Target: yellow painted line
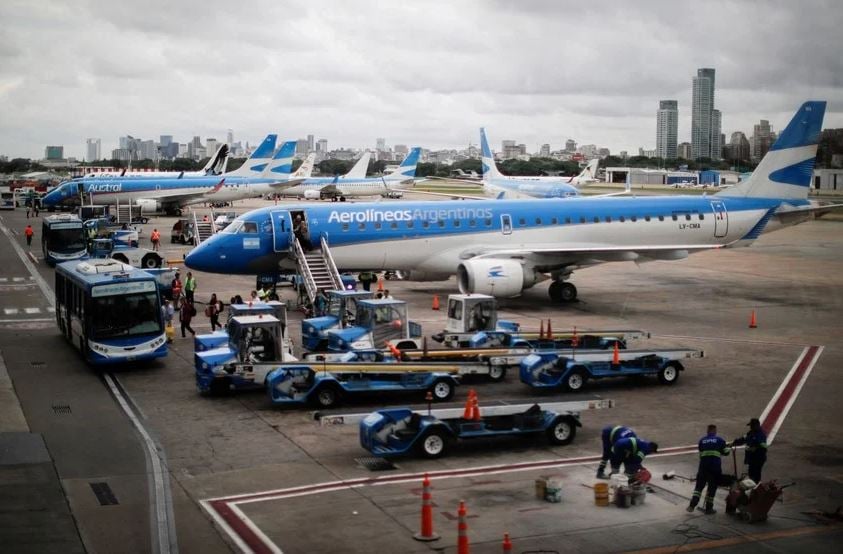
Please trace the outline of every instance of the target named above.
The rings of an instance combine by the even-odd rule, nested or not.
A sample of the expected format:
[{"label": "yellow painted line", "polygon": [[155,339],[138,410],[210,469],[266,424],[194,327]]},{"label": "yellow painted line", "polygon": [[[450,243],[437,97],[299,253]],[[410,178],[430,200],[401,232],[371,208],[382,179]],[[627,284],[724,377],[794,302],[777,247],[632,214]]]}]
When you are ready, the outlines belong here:
[{"label": "yellow painted line", "polygon": [[828,526],[818,526],[800,527],[775,531],[737,536],[721,539],[701,541],[682,545],[675,545],[631,551],[627,551],[627,554],[669,554],[683,552],[690,552],[737,545],[748,543],[761,543],[772,540],[832,532],[843,531],[843,527],[839,525],[830,525]]}]

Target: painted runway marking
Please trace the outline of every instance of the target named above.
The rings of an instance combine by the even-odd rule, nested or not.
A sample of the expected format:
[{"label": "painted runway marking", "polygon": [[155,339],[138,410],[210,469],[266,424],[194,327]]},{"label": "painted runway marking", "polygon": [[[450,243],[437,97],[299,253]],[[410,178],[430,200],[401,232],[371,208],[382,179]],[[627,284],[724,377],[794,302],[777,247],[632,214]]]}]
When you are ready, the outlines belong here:
[{"label": "painted runway marking", "polygon": [[28,314],[36,314],[41,312],[41,309],[37,307],[31,307],[27,308],[24,308],[25,313]]},{"label": "painted runway marking", "polygon": [[14,315],[20,312],[18,308],[4,308],[4,314],[7,315]]},{"label": "painted runway marking", "polygon": [[[460,478],[555,468],[600,462],[600,454],[573,458],[563,458],[517,463],[393,475],[370,478],[349,479],[295,487],[202,500],[200,504],[213,521],[242,552],[260,554],[282,552],[245,514],[238,506],[260,502],[307,496],[366,487],[418,482],[427,474],[431,480]],[[779,428],[787,415],[824,348],[820,346],[809,346],[804,349],[770,401],[761,416],[762,425],[768,432],[768,445],[772,443]],[[697,445],[662,448],[650,458],[696,453],[698,449]]]}]

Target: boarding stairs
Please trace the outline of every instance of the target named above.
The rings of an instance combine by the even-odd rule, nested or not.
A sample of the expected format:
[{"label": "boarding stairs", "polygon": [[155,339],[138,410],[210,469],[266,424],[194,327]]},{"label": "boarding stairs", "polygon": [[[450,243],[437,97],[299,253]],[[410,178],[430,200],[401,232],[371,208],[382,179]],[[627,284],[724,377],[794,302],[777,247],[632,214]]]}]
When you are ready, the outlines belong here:
[{"label": "boarding stairs", "polygon": [[131,224],[133,220],[133,216],[140,217],[142,212],[142,210],[140,206],[132,204],[131,202],[127,203],[121,203],[118,201],[114,206],[115,210],[116,220],[117,223],[127,223]]},{"label": "boarding stairs", "polygon": [[[199,215],[196,211],[192,211],[192,218],[195,232],[194,235],[194,240],[196,247],[215,234],[215,227],[212,215],[211,216],[205,215]],[[204,221],[205,217],[207,217],[208,221]]]},{"label": "boarding stairs", "polygon": [[298,271],[304,285],[305,291],[310,302],[314,302],[319,291],[338,290],[343,288],[341,277],[332,257],[326,238],[322,236],[319,247],[305,252],[298,239],[294,239],[294,250]]}]

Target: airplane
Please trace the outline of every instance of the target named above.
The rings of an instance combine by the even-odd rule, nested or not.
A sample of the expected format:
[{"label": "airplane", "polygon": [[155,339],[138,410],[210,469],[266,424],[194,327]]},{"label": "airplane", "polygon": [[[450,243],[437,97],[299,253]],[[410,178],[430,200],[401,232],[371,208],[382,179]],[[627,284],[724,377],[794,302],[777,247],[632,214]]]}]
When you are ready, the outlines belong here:
[{"label": "airplane", "polygon": [[88,173],[79,178],[105,178],[126,177],[149,178],[174,177],[219,175],[225,173],[230,154],[228,145],[221,144],[202,169],[197,171],[140,171],[131,169],[131,160],[128,168],[123,169],[117,174],[110,172],[104,172]]},{"label": "airplane", "polygon": [[[416,169],[422,148],[414,147],[408,154],[395,172],[381,177],[365,177],[365,170],[368,166],[368,157],[370,153],[366,152],[349,173],[344,176],[310,178],[292,187],[285,189],[281,194],[285,196],[295,196],[307,199],[324,199],[329,198],[333,201],[338,200],[344,202],[348,197],[369,196],[389,196],[394,190],[399,190],[398,185],[413,183]],[[363,176],[357,176],[362,168]]]},{"label": "airplane", "polygon": [[499,195],[503,193],[506,198],[544,198],[567,197],[579,195],[578,186],[597,181],[596,174],[599,159],[591,160],[586,167],[579,175],[571,177],[515,176],[504,176],[498,169],[487,139],[485,129],[480,127],[481,144],[482,180],[483,188],[493,195]]},{"label": "airplane", "polygon": [[305,180],[296,187],[292,187],[293,190],[287,189],[279,195],[281,196],[301,198],[314,200],[318,200],[328,196],[327,194],[323,196],[318,188],[312,188],[304,185],[315,185],[320,182],[331,183],[339,179],[352,179],[365,178],[371,156],[371,152],[365,151],[350,170],[342,177],[337,176],[328,178],[313,178],[312,175],[313,162],[315,162],[315,154],[311,154],[313,159],[306,174],[301,170],[305,163],[296,173],[301,173]]},{"label": "airplane", "polygon": [[182,207],[203,202],[225,202],[258,196],[297,183],[290,176],[295,148],[295,141],[285,142],[274,155],[277,134],[268,136],[239,169],[217,176],[165,178],[145,178],[137,177],[102,179],[76,179],[62,183],[42,199],[42,205],[48,207],[89,198],[91,203],[107,204],[132,202],[146,210],[180,215]]},{"label": "airplane", "polygon": [[479,181],[483,178],[473,170],[466,172],[461,169],[455,169],[451,171],[450,179],[472,181]]},{"label": "airplane", "polygon": [[184,264],[195,270],[232,274],[262,274],[295,267],[292,220],[300,215],[307,220],[310,237],[327,237],[333,260],[340,270],[398,270],[407,273],[410,280],[443,280],[454,274],[462,293],[480,293],[512,298],[545,279],[552,279],[547,293],[555,302],[571,302],[577,298],[577,288],[569,280],[575,270],[607,262],[667,260],[679,260],[697,252],[749,245],[763,232],[806,221],[821,209],[807,200],[826,101],[810,101],[803,104],[749,179],[714,195],[682,195],[604,198],[574,197],[560,203],[536,199],[378,203],[362,203],[347,205],[306,205],[264,208],[243,214],[223,232],[212,237],[188,253]]}]

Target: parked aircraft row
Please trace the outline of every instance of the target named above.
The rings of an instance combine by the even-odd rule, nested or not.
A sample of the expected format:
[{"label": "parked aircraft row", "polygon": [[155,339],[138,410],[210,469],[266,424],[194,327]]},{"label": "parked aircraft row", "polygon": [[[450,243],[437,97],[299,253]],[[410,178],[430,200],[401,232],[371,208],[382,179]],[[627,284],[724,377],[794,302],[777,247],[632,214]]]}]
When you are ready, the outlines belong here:
[{"label": "parked aircraft row", "polygon": [[[511,199],[455,201],[272,206],[242,214],[227,228],[187,254],[186,265],[197,270],[234,274],[260,274],[294,267],[293,219],[298,215],[307,220],[311,242],[319,244],[319,237],[328,237],[333,260],[341,270],[400,270],[414,280],[440,280],[456,274],[460,289],[466,293],[485,293],[503,297],[515,296],[545,279],[550,279],[549,296],[556,301],[571,301],[577,297],[577,289],[569,280],[576,269],[613,261],[679,260],[700,251],[749,245],[763,232],[806,220],[825,207],[813,206],[807,199],[826,102],[814,101],[804,103],[748,180],[711,196],[661,196],[600,198],[576,196],[554,201]],[[495,163],[484,145],[484,166]]]}]

